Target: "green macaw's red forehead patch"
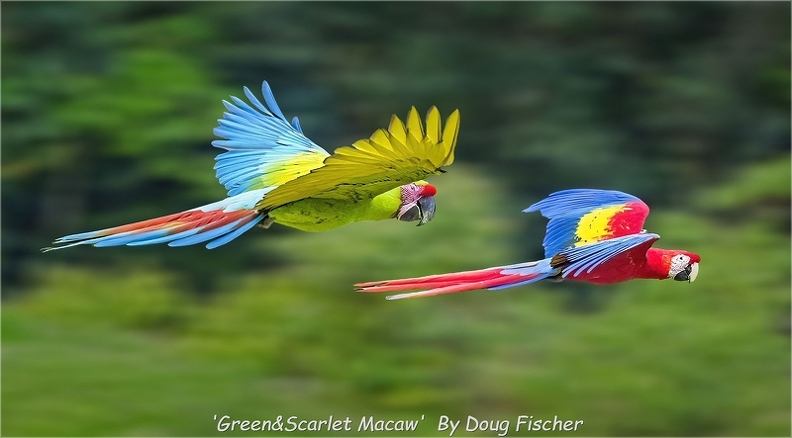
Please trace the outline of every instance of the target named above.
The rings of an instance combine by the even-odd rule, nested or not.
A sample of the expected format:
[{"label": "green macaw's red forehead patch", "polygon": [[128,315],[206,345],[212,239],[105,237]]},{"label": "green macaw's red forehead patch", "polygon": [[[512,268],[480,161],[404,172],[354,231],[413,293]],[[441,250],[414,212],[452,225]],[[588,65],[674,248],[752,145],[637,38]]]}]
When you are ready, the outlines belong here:
[{"label": "green macaw's red forehead patch", "polygon": [[428,184],[424,186],[422,190],[421,195],[425,197],[435,196],[437,192],[437,191],[436,187],[430,184]]}]

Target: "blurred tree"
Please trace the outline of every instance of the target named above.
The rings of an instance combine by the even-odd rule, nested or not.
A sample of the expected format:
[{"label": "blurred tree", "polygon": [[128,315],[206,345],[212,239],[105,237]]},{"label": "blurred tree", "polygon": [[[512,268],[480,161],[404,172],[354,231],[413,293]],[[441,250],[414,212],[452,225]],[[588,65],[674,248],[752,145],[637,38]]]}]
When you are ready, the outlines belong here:
[{"label": "blurred tree", "polygon": [[[527,204],[556,189],[578,186],[617,188],[639,195],[653,206],[683,203],[691,188],[718,184],[743,164],[776,156],[789,150],[789,24],[781,3],[608,4],[580,3],[328,3],[245,2],[236,4],[206,3],[36,4],[9,3],[3,15],[3,111],[4,117],[3,204],[11,212],[3,223],[3,283],[13,286],[41,247],[57,235],[123,223],[192,207],[224,195],[209,169],[213,154],[211,128],[223,110],[218,100],[269,79],[286,114],[299,115],[308,136],[330,149],[353,141],[410,107],[462,108],[463,123],[458,159],[487,165]],[[251,252],[250,239],[242,239],[223,258],[206,251],[143,249],[98,252],[82,248],[47,257],[137,264],[141,254],[154,265],[167,264],[203,289],[212,288],[205,267],[228,274],[277,262],[276,254]],[[542,228],[541,218],[527,218],[526,229]],[[533,245],[526,245],[528,257],[539,254]]]}]

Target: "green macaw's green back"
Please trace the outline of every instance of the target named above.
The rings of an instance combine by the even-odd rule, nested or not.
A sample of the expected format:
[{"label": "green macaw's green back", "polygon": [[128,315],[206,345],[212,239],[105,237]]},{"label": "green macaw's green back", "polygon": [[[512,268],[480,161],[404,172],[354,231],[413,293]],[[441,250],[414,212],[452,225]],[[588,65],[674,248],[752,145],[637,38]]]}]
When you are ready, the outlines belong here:
[{"label": "green macaw's green back", "polygon": [[344,201],[340,200],[311,198],[298,201],[276,208],[268,213],[269,217],[276,223],[298,229],[303,231],[318,232],[329,230],[354,222],[372,220],[381,220],[394,218],[401,205],[401,188],[397,187],[373,198],[360,201]]}]

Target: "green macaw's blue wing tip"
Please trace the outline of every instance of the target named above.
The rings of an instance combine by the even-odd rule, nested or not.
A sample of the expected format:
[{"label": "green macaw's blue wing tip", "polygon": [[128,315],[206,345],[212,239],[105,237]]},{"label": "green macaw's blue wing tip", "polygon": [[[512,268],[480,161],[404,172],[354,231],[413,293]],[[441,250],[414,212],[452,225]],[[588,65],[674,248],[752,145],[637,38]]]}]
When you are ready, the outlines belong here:
[{"label": "green macaw's blue wing tip", "polygon": [[230,197],[258,187],[263,176],[271,172],[277,171],[289,158],[301,153],[310,152],[328,155],[326,151],[303,135],[299,120],[295,117],[289,122],[282,113],[267,82],[261,83],[265,106],[247,87],[243,88],[245,95],[251,104],[231,95],[231,102],[222,101],[227,110],[218,121],[219,126],[214,129],[214,134],[224,139],[212,141],[212,146],[228,150],[216,157],[217,162],[215,166],[217,179],[227,188]]}]

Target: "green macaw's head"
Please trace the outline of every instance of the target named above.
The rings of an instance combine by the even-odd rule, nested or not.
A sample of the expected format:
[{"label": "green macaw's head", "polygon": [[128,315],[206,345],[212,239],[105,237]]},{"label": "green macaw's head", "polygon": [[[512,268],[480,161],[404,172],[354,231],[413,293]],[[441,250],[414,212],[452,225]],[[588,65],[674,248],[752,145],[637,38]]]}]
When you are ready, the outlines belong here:
[{"label": "green macaw's head", "polygon": [[423,181],[412,183],[400,187],[400,195],[401,203],[398,211],[395,217],[400,221],[404,221],[409,222],[419,220],[418,226],[424,225],[434,218],[436,206],[434,197],[438,191],[434,186]]}]

